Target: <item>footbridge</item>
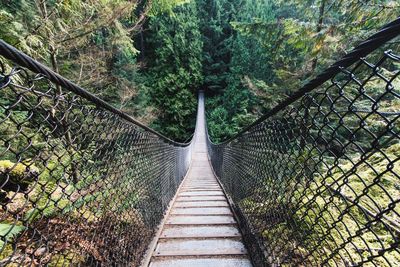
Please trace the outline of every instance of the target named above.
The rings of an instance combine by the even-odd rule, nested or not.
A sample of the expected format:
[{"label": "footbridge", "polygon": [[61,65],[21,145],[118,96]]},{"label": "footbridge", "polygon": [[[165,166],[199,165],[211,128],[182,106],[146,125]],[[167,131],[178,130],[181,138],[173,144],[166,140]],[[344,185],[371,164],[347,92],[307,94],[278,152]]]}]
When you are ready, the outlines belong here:
[{"label": "footbridge", "polygon": [[375,33],[268,112],[233,137],[217,144],[209,138],[206,123],[207,107],[206,103],[207,91],[198,91],[198,104],[196,128],[192,140],[186,143],[176,142],[146,126],[8,44],[0,41],[0,265],[5,266],[226,266],[400,266],[400,53],[399,48],[400,18]]}]

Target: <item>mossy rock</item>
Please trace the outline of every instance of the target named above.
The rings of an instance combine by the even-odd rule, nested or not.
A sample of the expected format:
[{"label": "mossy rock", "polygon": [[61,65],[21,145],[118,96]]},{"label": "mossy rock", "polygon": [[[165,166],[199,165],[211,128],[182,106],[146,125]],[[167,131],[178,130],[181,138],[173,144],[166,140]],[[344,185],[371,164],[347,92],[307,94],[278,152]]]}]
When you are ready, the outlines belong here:
[{"label": "mossy rock", "polygon": [[0,179],[1,189],[5,191],[25,191],[32,182],[38,178],[39,173],[39,169],[31,163],[27,162],[19,163],[14,163],[9,160],[0,160]]}]

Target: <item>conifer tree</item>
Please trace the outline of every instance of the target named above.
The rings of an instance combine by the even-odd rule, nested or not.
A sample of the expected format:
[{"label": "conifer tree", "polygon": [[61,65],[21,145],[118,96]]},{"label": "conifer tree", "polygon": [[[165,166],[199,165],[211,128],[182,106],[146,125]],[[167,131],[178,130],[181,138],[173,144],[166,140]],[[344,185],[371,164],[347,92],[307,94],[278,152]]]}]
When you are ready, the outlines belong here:
[{"label": "conifer tree", "polygon": [[152,126],[166,135],[177,140],[183,141],[189,137],[188,133],[192,131],[194,127],[196,104],[196,93],[202,82],[202,67],[201,63],[202,43],[200,32],[195,1],[181,5],[175,8],[172,13],[164,13],[151,18],[146,40],[148,44],[148,84],[153,105],[156,107],[158,115]]}]

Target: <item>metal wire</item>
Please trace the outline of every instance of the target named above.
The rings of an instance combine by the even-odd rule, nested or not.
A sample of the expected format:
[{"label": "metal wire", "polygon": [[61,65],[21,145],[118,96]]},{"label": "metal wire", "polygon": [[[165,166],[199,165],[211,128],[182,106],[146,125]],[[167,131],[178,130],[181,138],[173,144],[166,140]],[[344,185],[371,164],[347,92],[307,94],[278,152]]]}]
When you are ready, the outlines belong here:
[{"label": "metal wire", "polygon": [[92,103],[102,107],[103,109],[107,110],[136,125],[145,130],[154,134],[162,139],[167,142],[177,146],[187,146],[189,143],[182,143],[176,142],[172,140],[158,132],[137,121],[131,117],[127,114],[115,108],[103,100],[70,81],[59,74],[53,71],[39,62],[30,57],[21,51],[18,50],[14,47],[8,44],[4,41],[0,39],[0,55],[11,61],[21,67],[25,67],[35,73],[39,73],[45,77],[50,81],[62,87],[66,90],[73,92],[78,95],[88,100]]},{"label": "metal wire", "polygon": [[297,91],[283,101],[267,112],[262,116],[230,139],[224,141],[223,143],[227,143],[236,138],[258,124],[299,99],[307,93],[312,91],[325,83],[325,82],[341,72],[343,68],[349,67],[361,58],[366,56],[381,46],[399,35],[400,29],[400,16],[399,18],[386,25],[379,31],[371,36],[360,44],[350,52],[322,72]]},{"label": "metal wire", "polygon": [[0,68],[0,266],[138,266],[142,257],[156,230],[190,163],[191,145],[174,142],[138,123],[131,118],[78,87],[71,90],[69,81],[57,75],[58,83],[50,81],[53,73],[36,69],[40,74],[21,67],[8,68],[12,63],[2,58]]},{"label": "metal wire", "polygon": [[[380,42],[381,49],[369,49],[367,57],[359,57],[346,66],[335,64],[339,71],[313,81],[252,125],[233,138],[220,144],[213,144],[209,139],[208,148],[213,167],[233,205],[254,263],[259,266],[400,266],[400,260],[400,133],[400,52],[398,46],[391,50],[384,46],[385,41]],[[400,26],[398,19],[393,25]]]},{"label": "metal wire", "polygon": [[[398,19],[364,42],[352,52],[235,137],[219,145],[207,142],[214,169],[233,204],[255,265],[342,266],[397,266],[400,261],[399,243],[400,159],[399,113],[400,57],[398,51],[372,52],[398,34],[400,24]],[[177,143],[148,128],[37,62],[1,41],[0,52],[5,58],[0,67],[0,265],[18,266],[41,265],[137,266],[189,165],[191,145]],[[8,68],[9,59],[23,67]]]}]

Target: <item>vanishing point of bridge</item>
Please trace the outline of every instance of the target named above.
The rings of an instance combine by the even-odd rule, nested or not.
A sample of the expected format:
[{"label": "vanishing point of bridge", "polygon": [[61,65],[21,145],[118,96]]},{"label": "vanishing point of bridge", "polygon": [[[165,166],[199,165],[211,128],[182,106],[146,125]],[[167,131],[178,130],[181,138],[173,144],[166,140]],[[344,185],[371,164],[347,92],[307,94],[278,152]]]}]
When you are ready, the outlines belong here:
[{"label": "vanishing point of bridge", "polygon": [[264,115],[233,137],[218,144],[212,143],[206,130],[203,92],[199,93],[196,132],[189,143],[176,142],[146,126],[8,44],[0,39],[0,266],[301,266],[400,266],[400,109],[400,55],[399,46],[400,18],[383,27]]},{"label": "vanishing point of bridge", "polygon": [[158,238],[150,263],[150,267],[165,266],[173,266],[180,267],[191,266],[195,267],[220,266],[230,266],[247,267],[251,265],[236,222],[225,195],[214,174],[208,158],[207,147],[207,137],[205,129],[204,100],[204,94],[200,91],[199,98],[196,129],[193,140],[193,147],[192,162],[186,176],[177,192]]}]

